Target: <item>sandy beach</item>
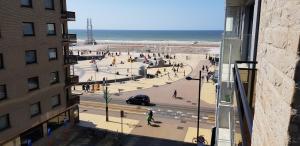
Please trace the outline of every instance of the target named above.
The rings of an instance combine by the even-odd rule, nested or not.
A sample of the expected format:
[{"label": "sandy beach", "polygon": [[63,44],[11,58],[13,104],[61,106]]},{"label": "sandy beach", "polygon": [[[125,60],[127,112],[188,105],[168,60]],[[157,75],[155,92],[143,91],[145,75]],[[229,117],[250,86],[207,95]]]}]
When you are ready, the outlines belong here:
[{"label": "sandy beach", "polygon": [[80,50],[95,51],[100,51],[104,50],[108,48],[112,52],[145,52],[150,50],[151,52],[170,53],[175,54],[179,53],[192,54],[198,53],[196,54],[219,54],[220,44],[222,43],[218,42],[211,42],[189,41],[123,41],[101,40],[96,40],[97,44],[95,45],[86,45],[83,40],[78,40],[76,46],[70,46],[70,50],[76,51]]}]

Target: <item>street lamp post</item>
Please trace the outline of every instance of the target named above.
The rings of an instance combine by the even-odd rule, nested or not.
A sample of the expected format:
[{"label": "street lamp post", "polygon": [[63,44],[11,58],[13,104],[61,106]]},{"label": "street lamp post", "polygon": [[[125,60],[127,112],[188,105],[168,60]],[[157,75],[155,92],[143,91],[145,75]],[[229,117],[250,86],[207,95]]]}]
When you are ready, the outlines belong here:
[{"label": "street lamp post", "polygon": [[199,72],[199,79],[196,79],[188,76],[187,78],[186,76],[186,80],[198,80],[199,81],[199,85],[198,89],[199,87],[198,92],[198,110],[197,115],[198,113],[197,118],[197,137],[196,138],[198,143],[199,132],[199,128],[200,116],[200,103],[201,89],[201,81],[202,83],[201,78],[201,69]]}]

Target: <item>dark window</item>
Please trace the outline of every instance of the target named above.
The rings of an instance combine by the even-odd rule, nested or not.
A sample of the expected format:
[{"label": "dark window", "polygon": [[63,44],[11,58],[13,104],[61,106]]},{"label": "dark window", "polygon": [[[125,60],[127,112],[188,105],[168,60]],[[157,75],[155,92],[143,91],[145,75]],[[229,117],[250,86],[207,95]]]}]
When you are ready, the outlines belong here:
[{"label": "dark window", "polygon": [[34,30],[34,24],[31,22],[23,22],[23,35],[26,36],[34,36],[35,35]]},{"label": "dark window", "polygon": [[32,7],[32,0],[20,0],[22,8],[23,7]]},{"label": "dark window", "polygon": [[47,127],[50,128],[51,132],[52,131],[64,125],[65,123],[66,125],[69,120],[69,113],[68,111],[66,112],[61,114],[53,118],[48,121],[47,122]]},{"label": "dark window", "polygon": [[2,131],[10,127],[9,114],[5,114],[7,115],[0,116],[0,131]]},{"label": "dark window", "polygon": [[30,50],[25,52],[25,56],[26,64],[32,64],[37,63],[37,59],[36,50]]},{"label": "dark window", "polygon": [[4,68],[3,55],[4,54],[0,54],[0,69],[3,69]]},{"label": "dark window", "polygon": [[57,58],[57,48],[49,48],[48,50],[48,54],[49,60],[56,60]]},{"label": "dark window", "polygon": [[30,129],[25,132],[21,134],[20,135],[21,146],[28,146],[28,142],[30,139],[31,143],[33,143],[38,140],[42,138],[44,136],[43,132],[43,128],[42,124],[40,125],[39,125]]},{"label": "dark window", "polygon": [[33,117],[39,115],[41,112],[40,106],[40,102],[38,102],[30,105],[30,109],[31,117]]},{"label": "dark window", "polygon": [[54,0],[44,0],[45,8],[45,9],[54,10]]},{"label": "dark window", "polygon": [[56,96],[52,96],[51,99],[51,104],[53,108],[59,106],[60,104],[60,95],[54,95]]},{"label": "dark window", "polygon": [[30,91],[35,90],[39,88],[39,81],[38,77],[31,77],[33,78],[29,78],[28,81],[28,90]]},{"label": "dark window", "polygon": [[7,98],[7,96],[6,85],[0,85],[0,101]]},{"label": "dark window", "polygon": [[59,81],[59,75],[58,71],[54,72],[51,72],[50,75],[50,83],[53,84],[60,82]]},{"label": "dark window", "polygon": [[56,33],[55,24],[53,23],[47,23],[47,34],[50,35],[56,35]]}]

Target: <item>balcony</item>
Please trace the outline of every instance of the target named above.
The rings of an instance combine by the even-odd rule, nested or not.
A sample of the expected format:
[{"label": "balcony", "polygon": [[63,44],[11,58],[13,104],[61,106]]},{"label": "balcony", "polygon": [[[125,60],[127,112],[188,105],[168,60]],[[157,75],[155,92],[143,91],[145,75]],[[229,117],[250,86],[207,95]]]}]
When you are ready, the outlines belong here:
[{"label": "balcony", "polygon": [[71,107],[72,106],[80,103],[80,96],[78,95],[73,94],[72,96],[71,94],[71,96],[67,98],[67,105],[66,103],[67,107]]},{"label": "balcony", "polygon": [[72,43],[77,43],[77,35],[75,34],[64,34],[62,35],[63,41],[63,42]]},{"label": "balcony", "polygon": [[79,82],[79,76],[75,75],[68,75],[70,76],[66,77],[66,83],[65,81],[66,86],[70,86],[75,85]]},{"label": "balcony", "polygon": [[75,12],[65,11],[61,13],[63,14],[62,15],[61,18],[68,21],[75,21],[76,19]]},{"label": "balcony", "polygon": [[75,55],[65,55],[64,58],[64,64],[67,65],[71,65],[79,63],[77,61],[77,56]]},{"label": "balcony", "polygon": [[234,81],[236,100],[237,105],[236,106],[238,113],[239,120],[240,126],[240,132],[242,136],[242,144],[246,146],[251,145],[251,139],[253,122],[254,110],[254,100],[255,102],[254,95],[254,91],[256,79],[255,80],[256,74],[256,62],[244,61],[237,61],[234,65],[233,71],[234,77]]}]

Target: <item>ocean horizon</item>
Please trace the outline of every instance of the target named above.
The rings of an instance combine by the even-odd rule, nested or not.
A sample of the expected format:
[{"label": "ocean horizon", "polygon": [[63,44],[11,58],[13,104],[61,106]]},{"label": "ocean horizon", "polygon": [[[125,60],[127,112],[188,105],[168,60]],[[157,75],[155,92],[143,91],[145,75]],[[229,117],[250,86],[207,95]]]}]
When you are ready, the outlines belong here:
[{"label": "ocean horizon", "polygon": [[[219,42],[222,40],[222,36],[223,30],[93,30],[93,36],[95,40],[100,40],[105,41],[103,40],[118,41],[176,41],[174,42],[181,41],[187,41],[208,42]],[[87,36],[86,30],[80,29],[70,29],[68,33],[77,34],[77,39],[80,40],[86,40]]]}]

